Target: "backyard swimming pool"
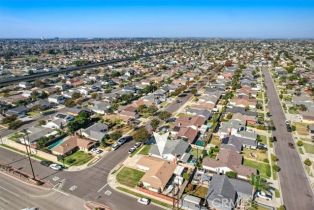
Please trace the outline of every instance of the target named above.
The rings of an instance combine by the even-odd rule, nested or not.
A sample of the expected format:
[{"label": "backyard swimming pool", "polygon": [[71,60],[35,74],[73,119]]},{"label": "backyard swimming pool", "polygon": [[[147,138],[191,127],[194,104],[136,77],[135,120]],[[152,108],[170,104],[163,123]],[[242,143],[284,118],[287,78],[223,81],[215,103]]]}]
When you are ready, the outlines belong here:
[{"label": "backyard swimming pool", "polygon": [[63,139],[60,139],[56,141],[48,146],[47,148],[50,150],[59,145],[63,142]]}]

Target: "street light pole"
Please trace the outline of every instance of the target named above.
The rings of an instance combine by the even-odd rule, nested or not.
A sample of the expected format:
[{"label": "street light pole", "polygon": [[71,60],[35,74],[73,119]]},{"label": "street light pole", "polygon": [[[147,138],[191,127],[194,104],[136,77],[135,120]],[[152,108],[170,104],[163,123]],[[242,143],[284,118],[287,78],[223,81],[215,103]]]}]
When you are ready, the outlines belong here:
[{"label": "street light pole", "polygon": [[[36,179],[32,163],[30,156],[30,151],[28,151],[28,148],[26,142],[25,136],[23,136],[25,148],[26,148],[26,152],[28,157],[31,168],[32,173],[34,181],[35,179],[36,181]],[[27,138],[28,142],[29,140],[28,135],[26,132]]]}]

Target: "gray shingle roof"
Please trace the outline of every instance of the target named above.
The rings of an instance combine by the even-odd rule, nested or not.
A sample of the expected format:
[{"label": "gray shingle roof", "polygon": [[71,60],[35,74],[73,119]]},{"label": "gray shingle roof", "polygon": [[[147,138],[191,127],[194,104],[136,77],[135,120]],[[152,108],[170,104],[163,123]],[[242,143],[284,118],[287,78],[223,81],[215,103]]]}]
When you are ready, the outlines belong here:
[{"label": "gray shingle roof", "polygon": [[[171,154],[181,156],[187,151],[189,147],[189,143],[185,141],[180,139],[181,140],[168,140],[166,143],[165,148],[163,154]],[[152,154],[160,156],[159,151],[156,144],[155,144],[153,145],[152,145],[149,153]]]}]

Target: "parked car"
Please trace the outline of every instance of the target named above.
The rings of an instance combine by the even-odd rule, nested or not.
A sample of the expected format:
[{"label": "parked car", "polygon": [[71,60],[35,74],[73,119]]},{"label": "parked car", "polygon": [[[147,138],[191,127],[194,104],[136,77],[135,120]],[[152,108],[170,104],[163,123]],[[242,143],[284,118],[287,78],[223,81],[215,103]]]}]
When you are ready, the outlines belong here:
[{"label": "parked car", "polygon": [[133,153],[136,149],[137,148],[133,147],[131,148],[130,148],[128,152],[129,154]]},{"label": "parked car", "polygon": [[23,210],[39,210],[39,208],[35,207],[27,207],[29,208],[20,209]]},{"label": "parked car", "polygon": [[40,160],[40,164],[45,166],[48,167],[52,164],[54,163],[51,161],[46,160],[42,160],[41,162]]},{"label": "parked car", "polygon": [[135,148],[139,148],[142,144],[142,142],[137,142],[134,146]]},{"label": "parked car", "polygon": [[120,144],[121,145],[128,141],[132,140],[132,136],[123,136],[125,137],[121,137],[118,141],[117,139],[117,144]]},{"label": "parked car", "polygon": [[148,205],[150,203],[150,199],[146,198],[139,198],[138,201],[138,203],[145,204],[143,205]]},{"label": "parked car", "polygon": [[117,150],[121,145],[121,144],[116,143],[112,145],[111,149],[113,150]]},{"label": "parked car", "polygon": [[288,145],[291,149],[294,149],[294,147],[293,143],[289,142]]},{"label": "parked car", "polygon": [[52,163],[49,167],[54,170],[58,171],[62,170],[63,167],[61,165],[53,163],[53,165]]},{"label": "parked car", "polygon": [[258,143],[257,148],[260,149],[265,150],[266,149],[267,151],[267,145],[266,145],[262,143]]},{"label": "parked car", "polygon": [[257,197],[262,198],[269,201],[272,200],[272,196],[268,194],[266,194],[266,193],[262,191],[258,191],[256,194]]},{"label": "parked car", "polygon": [[93,148],[89,151],[95,154],[101,154],[103,151],[97,148]]}]

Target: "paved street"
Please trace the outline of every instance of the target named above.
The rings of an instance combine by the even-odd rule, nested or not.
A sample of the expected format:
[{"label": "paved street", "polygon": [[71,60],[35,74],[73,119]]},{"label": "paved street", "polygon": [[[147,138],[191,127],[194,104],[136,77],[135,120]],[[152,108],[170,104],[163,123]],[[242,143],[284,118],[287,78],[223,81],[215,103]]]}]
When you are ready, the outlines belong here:
[{"label": "paved street", "polygon": [[275,89],[274,84],[271,79],[271,76],[267,68],[263,68],[263,73],[265,76],[265,83],[267,87],[267,95],[269,98],[269,108],[272,115],[272,119],[276,128],[276,129],[273,133],[277,138],[277,142],[275,146],[275,152],[279,159],[279,165],[281,169],[279,173],[281,189],[284,203],[288,210],[295,210],[299,209],[306,210],[314,210],[314,198],[304,170],[300,159],[296,149],[291,149],[288,145],[289,142],[294,143],[292,135],[287,130],[285,124],[285,116],[282,110],[280,102]]},{"label": "paved street", "polygon": [[[165,111],[170,112],[168,113],[173,113],[179,110],[181,106],[183,106],[192,96],[191,92],[190,94],[189,92],[186,96],[182,97],[176,97],[174,101],[165,108]],[[180,100],[179,104],[178,102],[177,104],[177,100]]]},{"label": "paved street", "polygon": [[[61,190],[67,194],[72,194],[85,200],[98,201],[96,202],[104,203],[114,209],[122,210],[137,209],[161,209],[153,205],[145,206],[137,203],[136,199],[115,191],[110,188],[107,184],[107,178],[110,171],[128,156],[128,150],[135,142],[130,142],[118,148],[118,150],[110,152],[103,157],[96,165],[81,171],[75,172],[61,171],[63,172],[57,172],[47,167],[43,166],[37,161],[33,160],[34,169],[37,178],[43,180],[48,181],[54,185],[62,182]],[[31,173],[29,164],[25,156],[0,148],[0,157],[1,163],[9,164],[29,174]]]},{"label": "paved street", "polygon": [[71,195],[66,196],[63,194],[56,191],[50,190],[44,190],[31,187],[27,185],[9,177],[0,173],[0,210],[19,210],[23,208],[32,207],[39,207],[40,209],[51,210],[56,210],[54,209],[63,210],[70,210],[74,209],[79,210],[84,210],[84,201],[81,199]]}]

